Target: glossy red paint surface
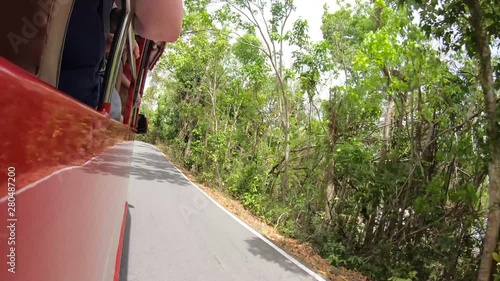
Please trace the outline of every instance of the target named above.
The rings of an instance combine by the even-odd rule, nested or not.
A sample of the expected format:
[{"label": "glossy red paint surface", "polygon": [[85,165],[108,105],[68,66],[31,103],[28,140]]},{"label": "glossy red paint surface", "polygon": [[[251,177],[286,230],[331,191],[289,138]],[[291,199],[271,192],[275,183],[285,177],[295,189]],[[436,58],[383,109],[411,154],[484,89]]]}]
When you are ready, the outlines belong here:
[{"label": "glossy red paint surface", "polygon": [[[133,136],[127,127],[79,103],[5,60],[0,57],[0,166],[0,280],[18,281],[76,281],[113,280],[128,189]],[[13,217],[9,217],[7,192],[9,166],[14,168],[16,192],[15,199],[15,213]],[[10,223],[8,218],[15,218],[15,245],[7,245],[11,233],[7,227]],[[9,272],[8,256],[15,246],[15,273]]]}]

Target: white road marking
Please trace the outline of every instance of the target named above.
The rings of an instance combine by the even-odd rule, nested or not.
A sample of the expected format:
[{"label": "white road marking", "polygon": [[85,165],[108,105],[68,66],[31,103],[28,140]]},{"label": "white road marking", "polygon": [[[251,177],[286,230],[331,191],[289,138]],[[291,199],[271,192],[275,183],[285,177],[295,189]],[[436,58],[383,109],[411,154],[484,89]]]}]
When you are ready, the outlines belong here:
[{"label": "white road marking", "polygon": [[278,252],[297,266],[303,270],[314,278],[318,281],[328,281],[298,261],[273,243],[261,234],[244,222],[234,214],[230,212],[212,198],[199,187],[194,183],[174,165],[172,163],[165,154],[156,147],[148,143],[144,143],[152,147],[157,151],[162,154],[165,158],[183,177],[212,202],[221,209],[228,215],[253,234],[259,238]]}]

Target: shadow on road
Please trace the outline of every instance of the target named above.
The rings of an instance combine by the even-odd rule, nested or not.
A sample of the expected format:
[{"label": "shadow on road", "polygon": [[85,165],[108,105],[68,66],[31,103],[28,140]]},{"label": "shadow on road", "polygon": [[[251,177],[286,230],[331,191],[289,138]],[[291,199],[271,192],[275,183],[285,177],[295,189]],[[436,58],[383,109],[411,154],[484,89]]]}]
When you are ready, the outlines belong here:
[{"label": "shadow on road", "polygon": [[148,145],[141,143],[134,143],[134,152],[129,148],[114,147],[94,159],[83,167],[84,172],[91,174],[111,175],[129,178],[129,174],[139,180],[164,182],[174,184],[181,186],[189,186],[190,184],[177,170],[174,166],[167,161],[164,156],[154,150]]},{"label": "shadow on road", "polygon": [[124,232],[123,243],[122,253],[121,257],[120,270],[119,281],[127,281],[128,279],[128,269],[129,253],[130,239],[131,217],[130,212],[130,208],[134,208],[130,204],[127,209],[127,212]]},{"label": "shadow on road", "polygon": [[290,260],[278,252],[264,241],[257,237],[253,237],[245,240],[249,247],[248,248],[249,252],[256,256],[269,262],[274,263],[280,266],[285,271],[284,275],[279,277],[279,280],[313,280],[310,275],[300,268]]}]

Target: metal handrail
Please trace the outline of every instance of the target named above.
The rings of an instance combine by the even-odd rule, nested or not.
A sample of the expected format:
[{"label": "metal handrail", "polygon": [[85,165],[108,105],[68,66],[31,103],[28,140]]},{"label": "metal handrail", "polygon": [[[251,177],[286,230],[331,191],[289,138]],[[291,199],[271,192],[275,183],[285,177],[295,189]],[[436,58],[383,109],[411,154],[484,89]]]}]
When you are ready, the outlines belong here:
[{"label": "metal handrail", "polygon": [[[123,13],[119,21],[117,29],[115,32],[107,62],[104,78],[102,90],[100,97],[100,110],[105,110],[109,112],[109,105],[111,101],[111,94],[117,78],[121,59],[126,39],[132,34],[129,27],[131,23],[133,15],[130,0],[121,0]],[[133,40],[131,45],[129,42],[129,46],[132,45],[131,51],[128,53],[132,53],[133,45]]]},{"label": "metal handrail", "polygon": [[128,46],[129,50],[128,55],[128,59],[131,72],[131,82],[133,82],[137,81],[137,75],[136,60],[133,53],[135,40],[135,33],[132,25],[130,25],[128,31]]}]

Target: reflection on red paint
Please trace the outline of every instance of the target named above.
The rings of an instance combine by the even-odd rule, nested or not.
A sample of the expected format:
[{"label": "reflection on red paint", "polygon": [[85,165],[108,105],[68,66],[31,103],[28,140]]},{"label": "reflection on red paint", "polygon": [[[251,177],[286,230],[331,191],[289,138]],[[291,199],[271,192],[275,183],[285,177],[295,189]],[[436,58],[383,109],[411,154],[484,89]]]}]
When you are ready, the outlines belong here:
[{"label": "reflection on red paint", "polygon": [[[127,127],[79,103],[0,57],[0,116],[2,121],[0,131],[0,280],[25,281],[68,281],[113,280],[117,253],[128,187],[133,135]],[[8,250],[7,207],[7,170],[10,166],[16,169],[16,229],[15,234],[16,274],[7,272]]]}]

